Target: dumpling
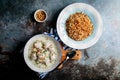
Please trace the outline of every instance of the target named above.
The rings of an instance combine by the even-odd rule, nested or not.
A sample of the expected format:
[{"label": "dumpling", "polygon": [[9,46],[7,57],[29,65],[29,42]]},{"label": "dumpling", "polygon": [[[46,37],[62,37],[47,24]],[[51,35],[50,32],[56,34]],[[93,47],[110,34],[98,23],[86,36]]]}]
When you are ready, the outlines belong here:
[{"label": "dumpling", "polygon": [[42,49],[43,44],[42,43],[41,41],[37,41],[34,43],[34,47],[41,49]]}]

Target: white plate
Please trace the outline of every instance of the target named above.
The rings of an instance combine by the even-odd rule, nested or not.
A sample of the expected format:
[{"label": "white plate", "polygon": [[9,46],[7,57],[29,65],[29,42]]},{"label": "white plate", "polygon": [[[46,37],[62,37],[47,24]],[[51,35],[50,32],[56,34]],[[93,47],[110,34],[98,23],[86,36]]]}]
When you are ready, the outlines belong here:
[{"label": "white plate", "polygon": [[[58,17],[57,22],[57,31],[60,38],[63,42],[63,43],[72,48],[79,49],[85,49],[92,46],[93,45],[98,41],[101,35],[102,31],[102,21],[101,17],[99,13],[95,8],[90,5],[83,3],[74,3],[70,5],[69,5],[62,10]],[[65,23],[66,23],[66,21],[70,15],[75,13],[78,12],[82,12],[88,15],[90,18],[94,26],[94,28],[93,32],[89,37],[82,41],[76,41],[72,39],[67,35]]]},{"label": "white plate", "polygon": [[[38,34],[38,35],[33,36],[35,37],[30,38],[30,41],[29,39],[25,46],[24,51],[24,59],[29,68],[33,70],[33,71],[40,72],[48,72],[56,68],[59,64],[61,60],[61,57],[62,53],[60,44],[53,38],[47,35],[42,34]],[[31,47],[30,49],[31,46],[35,41],[40,39],[41,38],[43,37],[46,37],[53,41],[57,47],[59,54],[57,55],[58,59],[54,65],[52,67],[44,69],[36,67],[30,60],[28,56],[30,52]]]}]

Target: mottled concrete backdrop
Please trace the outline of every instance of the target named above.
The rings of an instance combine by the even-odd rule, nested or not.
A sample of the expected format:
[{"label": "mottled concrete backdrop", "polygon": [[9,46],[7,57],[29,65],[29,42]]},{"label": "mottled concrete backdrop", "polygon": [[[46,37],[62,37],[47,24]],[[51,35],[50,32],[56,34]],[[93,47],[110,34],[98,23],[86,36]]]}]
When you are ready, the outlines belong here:
[{"label": "mottled concrete backdrop", "polygon": [[[0,0],[0,76],[1,80],[9,80],[6,78],[17,79],[18,79],[19,76],[22,80],[26,79],[33,80],[37,80],[37,78],[36,73],[35,73],[28,68],[24,62],[23,57],[20,51],[24,46],[27,40],[36,34],[43,33],[41,32],[48,31],[52,27],[56,28],[56,21],[59,14],[62,9],[68,5],[72,3],[78,2],[82,2],[87,3],[91,5],[97,9],[100,13],[102,17],[103,21],[103,33],[100,39],[95,45],[88,49],[84,50],[82,50],[83,54],[82,59],[78,61],[69,61],[65,64],[63,69],[54,71],[47,75],[45,79],[48,80],[120,80],[120,28],[120,0]],[[34,11],[41,8],[45,10],[46,10],[48,14],[48,18],[46,22],[44,23],[38,23],[34,21],[33,15]],[[17,78],[13,77],[17,75]]]}]

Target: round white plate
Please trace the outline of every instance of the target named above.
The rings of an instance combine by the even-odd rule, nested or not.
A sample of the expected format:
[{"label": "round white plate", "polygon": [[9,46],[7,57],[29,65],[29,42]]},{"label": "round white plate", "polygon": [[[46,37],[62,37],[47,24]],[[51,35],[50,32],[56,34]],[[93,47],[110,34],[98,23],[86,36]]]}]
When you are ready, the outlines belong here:
[{"label": "round white plate", "polygon": [[[48,72],[56,68],[59,64],[61,60],[62,53],[60,44],[53,38],[47,35],[43,34],[39,34],[37,35],[36,35],[29,39],[25,46],[24,51],[24,59],[29,68],[33,70],[33,71],[40,72]],[[28,56],[29,56],[31,48],[30,49],[31,46],[35,41],[40,39],[40,38],[44,37],[48,38],[52,41],[54,42],[57,47],[59,54],[57,55],[58,59],[54,65],[52,67],[48,68],[45,69],[44,67],[44,69],[36,67],[30,60]]]},{"label": "round white plate", "polygon": [[[90,5],[83,3],[74,3],[70,5],[69,5],[62,10],[58,17],[57,22],[57,31],[60,38],[63,42],[63,43],[72,48],[79,49],[85,49],[92,46],[93,45],[98,41],[101,35],[102,31],[102,21],[101,17],[99,13],[95,8]],[[90,18],[94,26],[94,28],[93,32],[89,37],[84,40],[80,41],[76,41],[70,38],[67,34],[66,29],[66,24],[65,26],[66,21],[70,15],[75,13],[78,12],[82,12],[88,15]]]}]

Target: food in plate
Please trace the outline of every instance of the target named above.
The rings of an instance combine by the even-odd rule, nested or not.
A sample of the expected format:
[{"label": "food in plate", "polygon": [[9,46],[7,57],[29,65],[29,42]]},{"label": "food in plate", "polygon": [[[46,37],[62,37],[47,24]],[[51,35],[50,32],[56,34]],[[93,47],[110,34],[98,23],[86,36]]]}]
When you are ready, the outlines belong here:
[{"label": "food in plate", "polygon": [[30,61],[37,67],[39,68],[46,69],[52,67],[57,61],[58,59],[59,61],[58,54],[59,54],[57,46],[55,42],[50,39],[52,38],[44,37],[44,36],[39,39],[33,42],[31,46],[29,51],[30,51],[28,56]]},{"label": "food in plate", "polygon": [[92,34],[93,30],[94,29],[93,24],[89,17],[89,16],[84,13],[80,12],[77,12],[73,14],[69,16],[69,17],[66,21],[66,30],[69,37],[77,41],[80,41],[85,39]]}]

